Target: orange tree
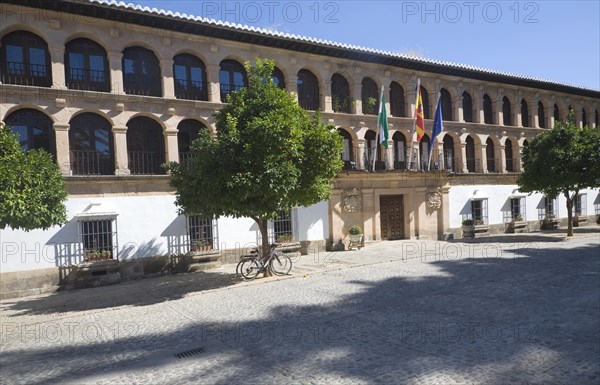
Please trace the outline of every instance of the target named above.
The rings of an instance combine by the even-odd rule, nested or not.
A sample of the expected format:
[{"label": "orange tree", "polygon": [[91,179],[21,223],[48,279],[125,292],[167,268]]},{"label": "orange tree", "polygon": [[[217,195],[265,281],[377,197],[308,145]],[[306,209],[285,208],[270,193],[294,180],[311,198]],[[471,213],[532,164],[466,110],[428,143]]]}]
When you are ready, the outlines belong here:
[{"label": "orange tree", "polygon": [[190,161],[183,164],[173,162],[165,166],[171,173],[171,184],[176,190],[176,204],[182,213],[213,217],[224,216],[253,218],[261,232],[263,256],[268,249],[267,223],[280,211],[296,206],[308,206],[329,198],[332,179],[339,173],[343,165],[340,155],[343,147],[341,138],[334,127],[323,123],[318,112],[312,118],[299,105],[293,97],[272,82],[273,61],[257,59],[255,67],[246,62],[245,67],[248,74],[248,86],[228,95],[228,103],[215,114],[217,133],[215,138],[204,131],[192,145]]}]

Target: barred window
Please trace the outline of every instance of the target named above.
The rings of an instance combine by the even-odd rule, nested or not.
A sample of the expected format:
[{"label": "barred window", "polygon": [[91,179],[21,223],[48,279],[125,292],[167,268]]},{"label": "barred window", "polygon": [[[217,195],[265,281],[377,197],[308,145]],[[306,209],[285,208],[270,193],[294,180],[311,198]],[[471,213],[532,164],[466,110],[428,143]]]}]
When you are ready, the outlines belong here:
[{"label": "barred window", "polygon": [[277,218],[272,221],[273,227],[273,232],[271,237],[270,242],[276,242],[281,243],[288,242],[293,240],[292,217],[291,210],[281,210],[278,214]]},{"label": "barred window", "polygon": [[510,211],[504,211],[503,220],[504,218],[504,223],[508,223],[514,221],[526,221],[526,204],[525,206],[526,198],[524,197],[514,197],[510,199]]},{"label": "barred window", "polygon": [[586,216],[587,214],[587,194],[578,194],[576,198],[574,204],[574,214],[577,216]]},{"label": "barred window", "polygon": [[218,232],[217,219],[213,219],[199,216],[187,216],[187,229],[189,240],[189,245],[190,251],[203,251],[218,250]]},{"label": "barred window", "polygon": [[80,232],[79,236],[83,247],[84,260],[89,262],[102,260],[117,259],[117,233],[116,218],[109,218],[107,219],[97,219],[81,220],[79,228]]},{"label": "barred window", "polygon": [[463,214],[463,220],[472,220],[475,225],[488,225],[488,198],[481,198],[479,199],[472,199],[470,204],[471,212]]},{"label": "barred window", "polygon": [[543,207],[538,210],[538,219],[540,220],[549,219],[553,219],[558,217],[558,198],[543,197]]}]

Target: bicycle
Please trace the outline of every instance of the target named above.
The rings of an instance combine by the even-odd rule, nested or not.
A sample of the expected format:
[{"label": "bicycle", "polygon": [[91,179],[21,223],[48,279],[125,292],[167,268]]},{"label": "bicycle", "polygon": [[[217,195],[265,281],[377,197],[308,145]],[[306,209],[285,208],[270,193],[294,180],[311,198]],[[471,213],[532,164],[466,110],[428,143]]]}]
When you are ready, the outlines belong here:
[{"label": "bicycle", "polygon": [[265,262],[263,260],[262,255],[256,250],[249,256],[244,257],[238,264],[235,271],[246,280],[254,280],[260,273],[265,271],[269,268],[276,275],[282,276],[290,273],[292,266],[292,260],[288,255],[274,251],[278,244],[271,244],[268,256]]}]

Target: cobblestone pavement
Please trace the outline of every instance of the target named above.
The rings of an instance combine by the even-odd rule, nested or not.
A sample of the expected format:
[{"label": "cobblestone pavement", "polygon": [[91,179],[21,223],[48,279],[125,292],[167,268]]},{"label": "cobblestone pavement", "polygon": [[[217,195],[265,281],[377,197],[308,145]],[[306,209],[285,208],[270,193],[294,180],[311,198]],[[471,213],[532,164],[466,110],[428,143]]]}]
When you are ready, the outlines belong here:
[{"label": "cobblestone pavement", "polygon": [[373,243],[359,251],[312,254],[296,259],[291,276],[242,282],[234,278],[235,265],[207,272],[160,277],[113,286],[1,301],[0,384],[449,384],[600,384],[600,235],[596,228],[565,241],[559,234],[502,236],[467,242],[403,241]]}]

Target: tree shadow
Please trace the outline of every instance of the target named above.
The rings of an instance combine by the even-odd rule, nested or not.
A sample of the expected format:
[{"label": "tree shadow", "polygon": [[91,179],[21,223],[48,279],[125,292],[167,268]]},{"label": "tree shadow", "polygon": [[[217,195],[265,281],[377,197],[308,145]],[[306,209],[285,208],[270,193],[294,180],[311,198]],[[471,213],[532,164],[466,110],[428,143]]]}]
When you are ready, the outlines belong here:
[{"label": "tree shadow", "polygon": [[[79,383],[113,375],[136,368],[136,380],[155,382],[162,373],[177,373],[177,383],[249,384],[280,383],[330,383],[332,378],[349,383],[427,383],[445,378],[454,383],[474,382],[499,385],[509,383],[597,384],[599,377],[600,347],[600,304],[598,243],[567,250],[563,248],[525,249],[516,254],[493,258],[399,262],[371,266],[368,274],[362,269],[348,269],[343,272],[328,272],[311,278],[321,284],[310,286],[301,278],[243,287],[243,301],[237,302],[232,298],[241,293],[219,293],[224,303],[210,302],[198,295],[179,305],[175,303],[155,314],[150,325],[132,315],[129,322],[138,322],[136,330],[117,339],[100,338],[84,343],[41,343],[25,349],[18,349],[19,333],[11,333],[1,358],[4,378],[17,380],[24,375],[18,372],[21,363],[37,363],[28,370],[44,373],[29,383],[36,384],[56,383],[66,379]],[[267,312],[260,312],[254,305],[261,294],[266,302],[276,300]],[[197,348],[196,355],[186,359],[174,359],[174,353]],[[181,325],[164,332],[161,326],[165,321]],[[434,268],[419,272],[422,263]],[[110,325],[100,324],[98,328],[112,330]],[[61,357],[58,367],[51,357]],[[232,308],[232,303],[244,304]]]},{"label": "tree shadow", "polygon": [[[525,233],[517,234],[507,234],[484,236],[473,238],[469,238],[449,240],[448,242],[457,243],[474,243],[478,244],[491,243],[547,243],[562,242],[568,239],[567,234],[567,229],[554,229],[538,232]],[[600,237],[600,227],[594,227],[573,228],[575,234],[592,234],[597,233]],[[561,237],[556,235],[563,235]]]},{"label": "tree shadow", "polygon": [[53,293],[48,295],[3,301],[2,308],[12,313],[7,317],[14,317],[26,315],[63,313],[114,308],[124,306],[146,306],[182,298],[188,294],[225,287],[237,284],[241,281],[235,275],[216,272],[206,272],[202,272],[177,274],[126,282],[116,285],[98,287],[90,289],[79,289]]}]

